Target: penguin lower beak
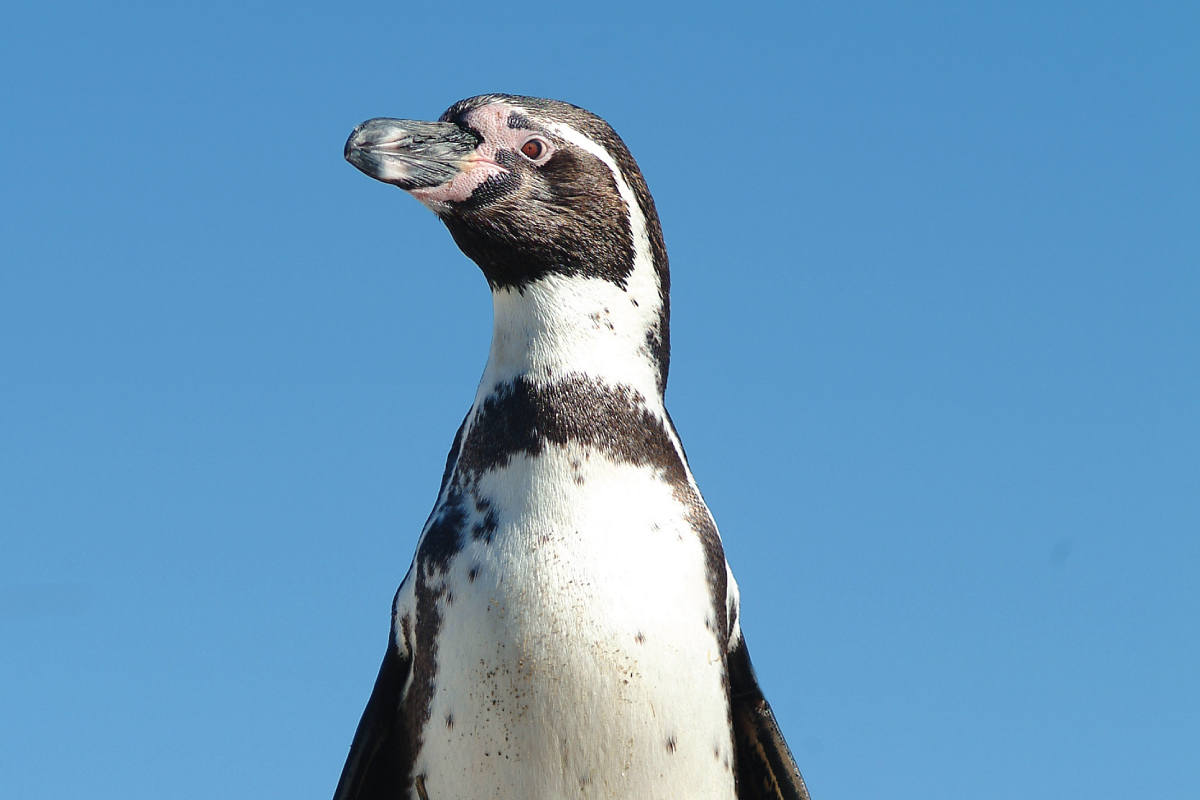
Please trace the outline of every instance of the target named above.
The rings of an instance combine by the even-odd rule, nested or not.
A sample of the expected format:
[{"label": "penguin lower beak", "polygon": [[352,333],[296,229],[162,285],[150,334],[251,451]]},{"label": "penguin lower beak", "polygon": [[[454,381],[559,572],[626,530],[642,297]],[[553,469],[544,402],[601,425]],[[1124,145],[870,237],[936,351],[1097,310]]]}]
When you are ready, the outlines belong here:
[{"label": "penguin lower beak", "polygon": [[479,137],[466,128],[453,123],[374,118],[357,126],[347,141],[344,151],[346,160],[367,175],[380,181],[395,185],[407,191],[441,186],[450,182],[463,171],[480,142]]}]

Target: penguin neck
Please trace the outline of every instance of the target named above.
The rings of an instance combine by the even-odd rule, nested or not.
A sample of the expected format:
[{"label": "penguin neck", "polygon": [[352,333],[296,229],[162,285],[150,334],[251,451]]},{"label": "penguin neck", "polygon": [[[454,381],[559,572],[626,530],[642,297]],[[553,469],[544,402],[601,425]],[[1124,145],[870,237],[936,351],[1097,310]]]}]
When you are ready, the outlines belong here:
[{"label": "penguin neck", "polygon": [[668,307],[657,280],[636,280],[637,273],[623,286],[604,279],[578,276],[549,275],[518,287],[502,287],[493,289],[494,328],[489,357],[477,396],[477,404],[518,380],[548,386],[562,380],[584,378],[591,382],[632,390],[660,408],[666,381],[669,326]]}]

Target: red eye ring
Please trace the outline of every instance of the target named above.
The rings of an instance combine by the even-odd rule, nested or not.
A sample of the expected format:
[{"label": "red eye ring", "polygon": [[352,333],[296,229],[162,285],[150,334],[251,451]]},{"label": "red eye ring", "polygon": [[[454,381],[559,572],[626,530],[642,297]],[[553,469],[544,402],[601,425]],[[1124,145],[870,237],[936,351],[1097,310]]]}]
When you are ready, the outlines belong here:
[{"label": "red eye ring", "polygon": [[541,139],[535,138],[531,138],[522,145],[520,149],[522,154],[528,158],[536,161],[545,153],[547,146]]}]

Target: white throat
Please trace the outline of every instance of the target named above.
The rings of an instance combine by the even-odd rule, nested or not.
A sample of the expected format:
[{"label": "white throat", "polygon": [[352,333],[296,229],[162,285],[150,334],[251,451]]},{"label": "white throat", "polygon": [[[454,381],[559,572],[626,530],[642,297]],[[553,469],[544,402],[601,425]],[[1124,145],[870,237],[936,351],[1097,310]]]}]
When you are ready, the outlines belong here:
[{"label": "white throat", "polygon": [[569,374],[585,375],[611,385],[626,385],[640,392],[648,401],[661,400],[658,389],[658,367],[649,343],[659,324],[660,302],[656,274],[649,268],[635,270],[626,289],[602,279],[551,275],[519,289],[501,289],[493,292],[494,330],[488,362],[479,389],[479,401],[491,394],[496,386],[522,376],[541,384]]}]

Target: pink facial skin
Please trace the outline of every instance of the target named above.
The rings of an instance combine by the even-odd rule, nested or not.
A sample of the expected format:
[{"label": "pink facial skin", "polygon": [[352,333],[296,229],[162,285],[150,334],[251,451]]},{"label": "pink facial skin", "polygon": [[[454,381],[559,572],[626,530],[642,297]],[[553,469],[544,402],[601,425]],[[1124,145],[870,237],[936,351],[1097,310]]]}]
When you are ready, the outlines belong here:
[{"label": "pink facial skin", "polygon": [[[539,166],[549,160],[557,148],[546,136],[527,129],[513,129],[506,124],[512,112],[529,114],[523,109],[505,104],[493,104],[468,112],[464,121],[483,136],[483,141],[471,156],[464,159],[461,170],[450,182],[437,186],[410,190],[410,194],[425,205],[435,210],[440,206],[453,202],[461,202],[470,198],[474,191],[490,177],[508,172],[495,158],[502,149],[515,153],[517,157],[535,166]],[[520,151],[522,146],[535,137],[545,145],[537,159],[531,159]]]}]

